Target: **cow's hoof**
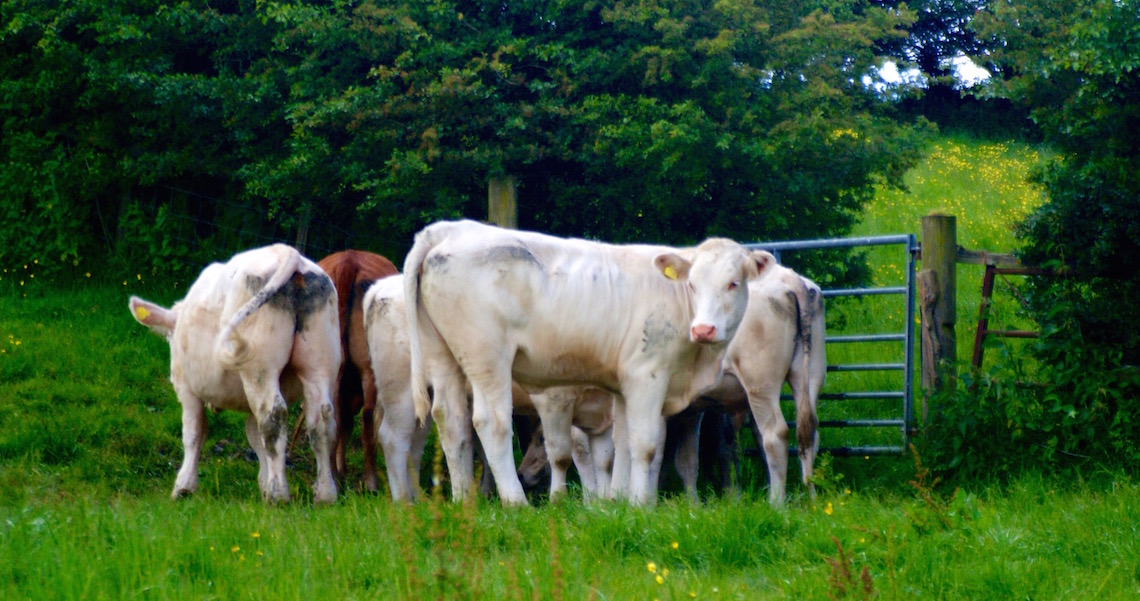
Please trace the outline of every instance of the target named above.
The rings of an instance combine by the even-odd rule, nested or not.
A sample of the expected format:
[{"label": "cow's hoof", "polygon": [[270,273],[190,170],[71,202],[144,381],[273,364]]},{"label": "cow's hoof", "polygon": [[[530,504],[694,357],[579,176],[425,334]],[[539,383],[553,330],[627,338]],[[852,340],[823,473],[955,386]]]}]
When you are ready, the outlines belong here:
[{"label": "cow's hoof", "polygon": [[171,499],[176,501],[180,499],[185,498],[192,496],[195,492],[193,488],[179,487],[175,487],[171,495]]},{"label": "cow's hoof", "polygon": [[335,486],[319,487],[314,486],[314,504],[334,504],[337,500],[337,490]]},{"label": "cow's hoof", "polygon": [[267,489],[262,491],[262,497],[265,502],[271,504],[284,504],[290,502],[290,495],[287,486],[281,485],[279,486],[272,486]]}]

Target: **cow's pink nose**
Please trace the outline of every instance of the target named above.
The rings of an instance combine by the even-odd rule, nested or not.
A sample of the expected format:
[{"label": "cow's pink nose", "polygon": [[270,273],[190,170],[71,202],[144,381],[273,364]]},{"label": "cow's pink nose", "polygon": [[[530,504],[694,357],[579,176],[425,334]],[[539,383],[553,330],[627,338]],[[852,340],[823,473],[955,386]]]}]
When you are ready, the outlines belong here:
[{"label": "cow's pink nose", "polygon": [[699,342],[712,342],[715,340],[716,330],[715,326],[702,324],[698,325],[692,326],[691,331],[691,336],[694,341]]}]

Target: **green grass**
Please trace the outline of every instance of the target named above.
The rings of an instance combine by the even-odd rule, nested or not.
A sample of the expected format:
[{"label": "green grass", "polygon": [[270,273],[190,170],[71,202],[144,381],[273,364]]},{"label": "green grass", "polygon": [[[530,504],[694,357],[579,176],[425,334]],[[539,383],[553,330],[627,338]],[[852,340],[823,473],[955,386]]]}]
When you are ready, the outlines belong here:
[{"label": "green grass", "polygon": [[[762,467],[750,459],[740,499],[711,498],[697,507],[670,490],[652,510],[609,502],[585,508],[578,499],[509,511],[487,502],[456,504],[437,500],[404,507],[358,491],[356,484],[332,507],[311,506],[312,461],[303,443],[295,450],[288,469],[294,503],[276,508],[261,504],[240,415],[212,414],[197,496],[174,503],[168,497],[181,456],[179,409],[167,378],[169,356],[165,342],[134,323],[126,308],[127,295],[137,292],[166,303],[184,291],[149,289],[144,282],[21,284],[6,273],[0,276],[0,599],[198,598],[353,599],[779,599],[862,598],[866,586],[880,599],[941,598],[1128,599],[1140,594],[1140,541],[1134,507],[1140,505],[1140,484],[1119,473],[1096,470],[1073,482],[1023,475],[1004,486],[981,481],[957,492],[932,485],[910,457],[820,458],[818,498],[807,499],[792,467],[787,508],[776,510],[767,506]],[[918,218],[933,209],[959,209],[959,232],[966,247],[1009,251],[1013,237],[972,233],[987,203],[1016,190],[1032,148],[942,137],[927,164],[911,174],[910,196],[884,191],[859,233],[918,232]],[[1009,179],[974,187],[995,191],[966,205],[954,195],[973,176]],[[848,322],[882,319],[874,311],[845,308]],[[355,483],[360,473],[359,448],[351,455],[350,476]],[[960,275],[960,289],[981,286]]]},{"label": "green grass", "polygon": [[380,498],[350,494],[334,507],[313,508],[300,502],[282,508],[205,494],[178,503],[145,495],[110,499],[83,497],[0,508],[0,593],[7,599],[182,598],[601,599],[820,599],[851,586],[854,599],[865,585],[883,599],[942,598],[1126,599],[1136,596],[1140,549],[1134,508],[1140,501],[1140,486],[1126,480],[1107,487],[1085,485],[1057,488],[1048,481],[1026,477],[1007,490],[959,496],[943,506],[904,496],[835,492],[776,511],[757,499],[713,501],[697,507],[677,498],[648,511],[613,502],[587,508],[573,501],[532,509],[505,510],[491,504],[457,505],[442,501],[400,507]]}]

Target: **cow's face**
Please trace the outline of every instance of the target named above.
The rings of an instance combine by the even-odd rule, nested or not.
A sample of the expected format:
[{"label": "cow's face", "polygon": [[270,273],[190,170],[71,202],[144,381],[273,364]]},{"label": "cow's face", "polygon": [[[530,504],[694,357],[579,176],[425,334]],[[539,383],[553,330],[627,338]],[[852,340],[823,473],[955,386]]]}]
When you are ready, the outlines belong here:
[{"label": "cow's face", "polygon": [[655,265],[666,278],[686,281],[693,306],[693,319],[690,325],[690,340],[700,343],[721,343],[730,340],[743,318],[748,302],[748,281],[756,278],[769,265],[774,263],[774,256],[764,251],[748,251],[730,239],[708,239],[696,248],[684,252],[685,256],[675,253],[662,254],[655,258]]}]

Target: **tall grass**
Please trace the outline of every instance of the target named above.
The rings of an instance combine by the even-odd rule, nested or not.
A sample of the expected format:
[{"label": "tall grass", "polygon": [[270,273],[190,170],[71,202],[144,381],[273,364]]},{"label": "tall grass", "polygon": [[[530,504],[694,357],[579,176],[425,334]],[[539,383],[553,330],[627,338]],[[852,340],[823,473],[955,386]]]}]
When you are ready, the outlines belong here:
[{"label": "tall grass", "polygon": [[[980,483],[968,491],[941,490],[910,458],[821,458],[814,501],[792,484],[788,508],[772,509],[766,503],[761,469],[753,463],[740,498],[711,498],[696,506],[673,494],[650,510],[608,502],[584,507],[578,497],[511,511],[485,501],[454,504],[437,498],[408,507],[356,491],[360,450],[354,452],[348,491],[331,507],[313,508],[309,489],[314,469],[304,444],[293,451],[289,474],[294,503],[274,508],[261,504],[240,415],[212,414],[197,496],[174,503],[168,496],[181,455],[179,410],[167,379],[169,354],[164,342],[133,322],[126,308],[127,294],[138,291],[166,303],[183,291],[148,289],[142,280],[96,286],[58,282],[50,288],[0,277],[0,599],[192,598],[383,599],[671,599],[963,598],[1122,599],[1140,596],[1140,544],[1136,535],[1140,485],[1117,473],[1095,471],[1079,482],[1061,482],[1025,475],[1006,488]],[[931,163],[912,174],[910,196],[882,195],[913,212],[890,221],[873,206],[862,233],[917,232],[919,217],[931,209],[957,206],[925,187],[941,176],[961,180],[982,168],[963,167],[944,176],[943,151],[994,164],[1007,155],[1012,165],[993,174],[1011,178],[1033,149],[1011,145],[1003,154],[987,143],[951,138],[934,147]],[[981,205],[958,216],[964,245],[1006,251],[1012,238],[971,239],[969,221],[984,213]]]}]

